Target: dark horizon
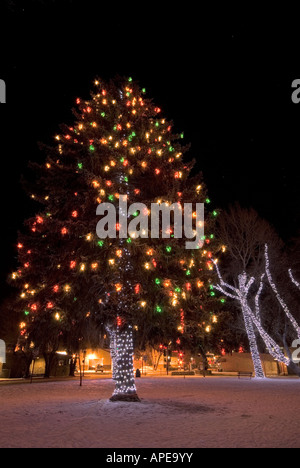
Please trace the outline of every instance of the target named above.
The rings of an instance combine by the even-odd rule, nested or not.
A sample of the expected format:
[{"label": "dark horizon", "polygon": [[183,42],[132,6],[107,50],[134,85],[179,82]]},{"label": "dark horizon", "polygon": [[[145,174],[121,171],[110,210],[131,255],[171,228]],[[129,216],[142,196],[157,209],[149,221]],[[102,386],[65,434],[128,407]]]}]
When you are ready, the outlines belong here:
[{"label": "dark horizon", "polygon": [[3,18],[6,28],[0,32],[2,44],[6,46],[0,67],[0,78],[5,80],[7,88],[7,103],[0,106],[2,173],[3,180],[1,187],[3,227],[1,237],[4,250],[0,269],[1,291],[6,292],[5,280],[15,265],[17,231],[22,229],[24,220],[35,213],[35,206],[22,190],[20,180],[22,175],[27,172],[28,161],[43,161],[45,156],[38,150],[38,142],[52,143],[61,123],[72,123],[74,118],[71,111],[77,97],[88,98],[96,76],[106,80],[118,75],[131,77],[147,90],[147,94],[162,110],[163,115],[174,122],[175,129],[185,134],[184,143],[191,143],[189,158],[196,158],[196,171],[202,171],[214,208],[225,209],[234,202],[253,208],[274,226],[279,235],[287,242],[299,235],[299,209],[300,181],[295,163],[300,148],[300,105],[292,104],[292,81],[300,78],[300,66],[291,52],[296,46],[298,38],[295,32],[286,33],[284,38],[277,31],[260,24],[247,26],[245,22],[216,24],[212,16],[203,19],[193,18],[193,12],[177,16],[166,25],[162,17],[155,21],[150,14],[128,25],[120,13],[116,20],[112,11],[109,17],[104,10],[96,28],[92,25],[93,7],[88,6],[77,9],[70,0],[64,8],[53,2],[51,7],[37,1],[28,6],[15,7],[26,2],[5,2],[11,4],[10,10]]}]

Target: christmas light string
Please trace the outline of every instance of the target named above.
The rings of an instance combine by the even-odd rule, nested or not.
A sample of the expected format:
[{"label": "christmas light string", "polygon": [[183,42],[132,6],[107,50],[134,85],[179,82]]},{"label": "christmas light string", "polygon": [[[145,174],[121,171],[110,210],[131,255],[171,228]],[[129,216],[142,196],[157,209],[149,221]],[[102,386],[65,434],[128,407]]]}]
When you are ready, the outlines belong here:
[{"label": "christmas light string", "polygon": [[257,293],[255,297],[255,305],[256,313],[254,314],[248,304],[245,306],[247,307],[249,316],[252,320],[256,327],[268,350],[271,356],[276,360],[283,363],[288,366],[289,366],[291,362],[289,358],[285,356],[281,348],[269,334],[265,330],[262,325],[260,315],[260,309],[259,300],[264,286],[263,281],[265,275],[262,275],[259,288]]},{"label": "christmas light string", "polygon": [[[273,358],[289,367],[292,363],[290,356],[286,356],[279,345],[275,341],[265,330],[261,322],[260,306],[259,302],[264,286],[264,279],[267,274],[270,283],[274,292],[278,294],[279,298],[281,299],[280,304],[285,306],[284,309],[296,332],[298,332],[297,323],[289,311],[286,305],[279,295],[276,287],[272,279],[269,268],[268,255],[268,249],[266,245],[265,251],[266,267],[266,274],[265,273],[261,276],[258,290],[255,296],[255,314],[249,305],[247,297],[249,293],[250,288],[255,281],[255,277],[251,277],[247,284],[247,276],[245,272],[238,277],[239,288],[234,288],[223,280],[216,262],[214,262],[216,267],[221,286],[216,284],[215,288],[224,294],[240,302],[243,314],[246,329],[250,345],[250,350],[253,346],[253,351],[252,358],[254,355],[254,366],[258,368],[259,372],[259,359],[256,351],[257,348],[254,328],[250,324],[249,320],[254,324],[265,344],[270,354]],[[235,295],[226,291],[227,286]],[[263,378],[262,374],[258,377]]]},{"label": "christmas light string", "polygon": [[270,270],[270,265],[268,249],[268,245],[266,243],[265,248],[265,268],[268,280],[271,287],[278,301],[282,307],[287,317],[290,321],[297,334],[298,339],[300,339],[300,328],[297,322],[291,313],[287,305],[280,295],[276,286],[273,280]]},{"label": "christmas light string", "polygon": [[255,280],[252,276],[247,282],[247,276],[245,272],[238,276],[238,283],[240,287],[236,288],[224,281],[221,274],[216,259],[213,262],[215,266],[220,283],[213,287],[226,296],[238,301],[240,304],[241,308],[248,340],[256,378],[261,379],[265,378],[265,374],[263,368],[258,348],[257,341],[250,308],[247,301],[247,297],[250,289]]},{"label": "christmas light string", "polygon": [[260,318],[260,309],[259,302],[262,291],[263,291],[264,283],[263,281],[265,277],[265,273],[261,276],[259,288],[256,295],[255,296],[255,308],[256,316],[259,320]]},{"label": "christmas light string", "polygon": [[300,289],[300,283],[296,281],[294,277],[291,269],[289,269],[288,272],[291,280],[295,286],[299,289]]},{"label": "christmas light string", "polygon": [[125,329],[117,328],[116,337],[116,350],[115,363],[116,371],[114,377],[115,385],[115,389],[111,398],[112,401],[123,399],[125,401],[139,401],[135,384],[133,361],[133,354],[134,350],[132,325],[128,325]]}]

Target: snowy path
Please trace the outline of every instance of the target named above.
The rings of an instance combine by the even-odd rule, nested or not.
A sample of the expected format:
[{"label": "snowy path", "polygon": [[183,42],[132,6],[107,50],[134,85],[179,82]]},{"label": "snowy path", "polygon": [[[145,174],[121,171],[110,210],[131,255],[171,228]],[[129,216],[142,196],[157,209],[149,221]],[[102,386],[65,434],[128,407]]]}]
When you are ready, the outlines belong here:
[{"label": "snowy path", "polygon": [[112,380],[85,380],[83,388],[79,386],[77,381],[66,381],[28,384],[0,385],[0,447],[42,447],[163,448],[240,447],[300,447],[300,423],[299,419],[300,399],[300,379],[271,379],[266,381],[244,380],[223,377],[209,378],[143,378],[138,380],[137,384],[142,403],[112,403],[108,401],[113,388]]}]

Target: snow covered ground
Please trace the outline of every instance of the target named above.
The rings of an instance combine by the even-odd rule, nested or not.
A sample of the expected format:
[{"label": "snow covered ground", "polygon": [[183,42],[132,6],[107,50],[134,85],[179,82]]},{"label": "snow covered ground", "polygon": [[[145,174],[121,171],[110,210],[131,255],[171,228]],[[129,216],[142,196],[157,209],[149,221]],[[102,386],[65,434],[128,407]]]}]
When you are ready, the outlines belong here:
[{"label": "snow covered ground", "polygon": [[30,447],[91,448],[191,448],[214,447],[300,447],[300,379],[270,379],[263,381],[222,377],[199,378],[167,377],[153,378],[138,378],[137,385],[141,403],[112,403],[108,401],[113,389],[113,382],[108,379],[86,380],[81,388],[77,381],[54,381],[29,384],[0,384],[0,448]]}]

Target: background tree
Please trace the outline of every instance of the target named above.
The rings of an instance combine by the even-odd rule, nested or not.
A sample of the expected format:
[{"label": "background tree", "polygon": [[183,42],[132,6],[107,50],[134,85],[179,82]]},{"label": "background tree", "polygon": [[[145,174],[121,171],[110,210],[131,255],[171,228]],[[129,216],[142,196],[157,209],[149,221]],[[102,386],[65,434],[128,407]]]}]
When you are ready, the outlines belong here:
[{"label": "background tree", "polygon": [[219,283],[216,287],[221,293],[232,299],[237,300],[241,309],[245,329],[247,336],[256,376],[260,378],[264,378],[264,373],[259,351],[255,327],[249,314],[249,310],[248,298],[255,278],[259,280],[265,268],[265,245],[268,241],[278,252],[282,247],[282,243],[274,230],[265,220],[261,219],[255,210],[243,208],[238,204],[231,206],[227,212],[223,212],[219,218],[217,230],[219,238],[224,244],[223,250],[226,252],[222,266],[222,275],[216,265],[219,276]]},{"label": "background tree", "polygon": [[[284,249],[284,245],[275,232],[266,221],[260,219],[255,210],[246,210],[238,206],[231,208],[229,212],[224,214],[219,223],[219,233],[227,244],[230,263],[225,265],[225,276],[219,272],[219,284],[215,287],[229,297],[238,301],[242,311],[254,364],[256,375],[262,377],[264,373],[260,362],[257,339],[257,330],[265,348],[276,359],[284,363],[294,371],[298,372],[291,359],[287,341],[296,331],[296,337],[299,333],[299,328],[297,324],[297,318],[292,315],[279,290],[285,291],[285,297],[289,296],[287,285],[288,279],[287,257]],[[285,356],[281,350],[284,346],[289,357]],[[270,271],[270,257],[272,260],[273,272]],[[277,280],[277,284],[273,279],[273,275]],[[224,281],[224,276],[230,279]],[[282,306],[278,308],[278,302]],[[279,289],[276,284],[280,285]]]}]

